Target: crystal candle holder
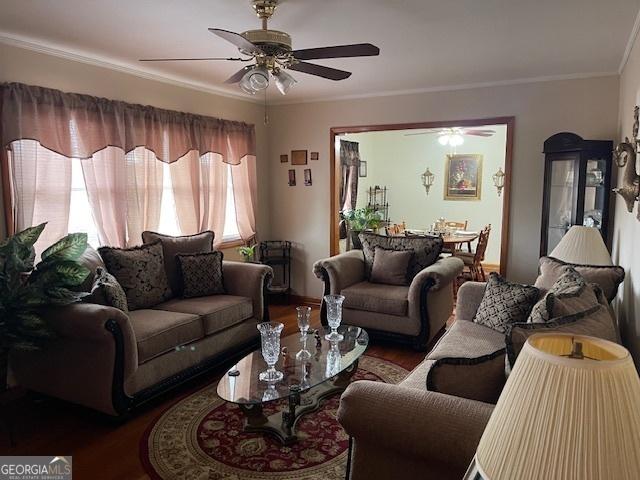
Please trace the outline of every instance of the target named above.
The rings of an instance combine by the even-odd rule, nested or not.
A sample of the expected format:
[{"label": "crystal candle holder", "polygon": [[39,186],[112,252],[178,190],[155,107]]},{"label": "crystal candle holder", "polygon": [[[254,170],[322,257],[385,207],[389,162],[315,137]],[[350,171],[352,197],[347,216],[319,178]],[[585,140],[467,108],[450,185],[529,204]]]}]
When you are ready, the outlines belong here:
[{"label": "crystal candle holder", "polygon": [[274,369],[280,354],[280,336],[284,327],[283,323],[267,322],[256,325],[261,335],[262,355],[269,368],[265,371],[260,373],[258,378],[262,381],[271,382],[281,381],[283,377],[283,373]]},{"label": "crystal candle holder", "polygon": [[342,313],[342,305],[345,297],[341,295],[325,295],[324,298],[327,308],[327,319],[331,332],[324,337],[331,342],[335,342],[343,340],[343,335],[339,334],[337,330],[341,323]]}]

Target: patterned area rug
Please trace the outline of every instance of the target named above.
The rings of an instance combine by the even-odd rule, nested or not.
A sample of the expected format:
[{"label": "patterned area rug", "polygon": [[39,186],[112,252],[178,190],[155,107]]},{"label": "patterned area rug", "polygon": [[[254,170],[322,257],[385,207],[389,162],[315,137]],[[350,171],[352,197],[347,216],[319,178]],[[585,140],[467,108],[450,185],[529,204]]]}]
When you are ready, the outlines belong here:
[{"label": "patterned area rug", "polygon": [[[160,416],[149,428],[141,440],[140,450],[141,462],[152,479],[224,480],[255,480],[259,479],[282,480],[341,480],[345,477],[348,443],[348,437],[336,419],[339,402],[338,395],[325,400],[319,410],[304,416],[297,423],[298,442],[288,447],[282,446],[280,442],[269,436],[243,432],[244,418],[238,407],[219,398],[214,384],[181,400]],[[396,384],[409,373],[405,369],[388,361],[368,356],[362,356],[354,380],[364,379]],[[285,401],[277,401],[265,407],[264,412],[268,415],[283,407]]]}]

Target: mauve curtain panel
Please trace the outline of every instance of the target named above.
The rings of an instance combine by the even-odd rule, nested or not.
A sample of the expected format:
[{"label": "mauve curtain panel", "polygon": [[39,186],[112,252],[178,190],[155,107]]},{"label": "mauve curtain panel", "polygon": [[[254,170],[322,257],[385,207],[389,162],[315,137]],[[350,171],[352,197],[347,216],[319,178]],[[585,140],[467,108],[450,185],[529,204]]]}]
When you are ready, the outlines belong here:
[{"label": "mauve curtain panel", "polygon": [[255,155],[255,127],[249,124],[151,107],[16,83],[0,84],[0,132],[3,187],[9,191],[5,196],[8,234],[42,221],[49,221],[46,238],[49,242],[66,234],[71,186],[71,158],[80,159],[89,202],[101,243],[120,247],[140,242],[141,231],[158,229],[163,185],[162,162],[171,164],[170,173],[180,229],[184,235],[207,229],[215,230],[221,241],[225,220],[227,165],[231,165],[238,227],[242,238],[247,241],[255,235],[256,184]]}]

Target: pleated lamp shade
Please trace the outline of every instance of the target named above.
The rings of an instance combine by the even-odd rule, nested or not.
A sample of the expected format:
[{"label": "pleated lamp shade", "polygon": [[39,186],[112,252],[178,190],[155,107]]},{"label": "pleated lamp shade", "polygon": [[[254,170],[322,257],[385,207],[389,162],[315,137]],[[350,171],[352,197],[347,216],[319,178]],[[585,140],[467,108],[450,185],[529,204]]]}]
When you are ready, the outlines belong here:
[{"label": "pleated lamp shade", "polygon": [[[478,446],[475,459],[477,471],[487,480],[636,480],[640,478],[640,380],[628,351],[620,345],[591,337],[552,333],[532,335],[520,353]],[[569,358],[573,346],[580,342],[585,359]]]},{"label": "pleated lamp shade", "polygon": [[575,225],[570,228],[570,229],[563,237],[558,244],[549,255],[565,262],[584,265],[612,265],[611,257],[603,240],[600,232],[597,228]]}]

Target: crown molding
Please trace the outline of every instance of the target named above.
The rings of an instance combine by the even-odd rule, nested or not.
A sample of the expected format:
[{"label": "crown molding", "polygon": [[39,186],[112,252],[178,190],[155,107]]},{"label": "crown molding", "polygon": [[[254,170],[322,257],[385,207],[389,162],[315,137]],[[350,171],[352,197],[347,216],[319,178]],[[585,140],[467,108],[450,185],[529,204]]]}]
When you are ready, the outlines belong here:
[{"label": "crown molding", "polygon": [[640,9],[636,15],[632,30],[631,30],[625,49],[617,72],[621,75],[627,63],[632,50],[640,30]]},{"label": "crown molding", "polygon": [[409,95],[464,90],[468,90],[501,86],[507,86],[536,83],[568,80],[585,79],[602,77],[619,76],[619,73],[615,71],[609,72],[592,72],[571,74],[544,76],[507,80],[482,82],[444,86],[427,87],[423,88],[403,90],[395,90],[364,94],[357,94],[328,97],[319,97],[314,99],[302,100],[293,99],[289,101],[285,100],[268,102],[270,106],[292,105],[299,104],[328,102],[346,100],[363,99],[381,97]]},{"label": "crown molding", "polygon": [[235,94],[225,90],[201,83],[192,81],[176,76],[160,74],[143,68],[138,68],[106,58],[97,56],[89,56],[84,53],[51,46],[23,37],[0,32],[0,44],[3,44],[52,56],[104,68],[139,77],[193,90],[246,102],[258,104],[262,102],[254,97],[248,97],[240,93]]}]

